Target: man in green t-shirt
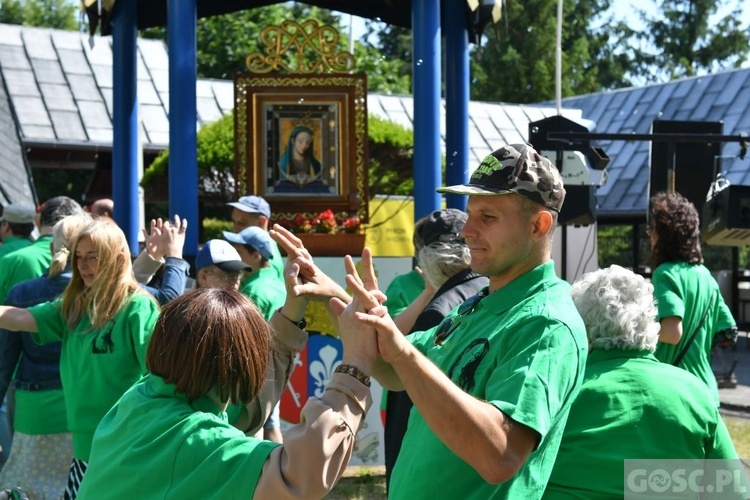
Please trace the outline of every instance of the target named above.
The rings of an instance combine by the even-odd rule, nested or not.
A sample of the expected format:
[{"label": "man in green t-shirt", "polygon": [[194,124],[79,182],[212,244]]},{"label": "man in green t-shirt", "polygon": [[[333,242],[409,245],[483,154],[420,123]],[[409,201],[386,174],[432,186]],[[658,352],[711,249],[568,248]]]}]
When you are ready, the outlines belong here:
[{"label": "man in green t-shirt", "polygon": [[[233,224],[233,232],[238,233],[249,227],[258,227],[267,232],[269,228],[269,224],[271,220],[271,212],[270,205],[263,197],[252,195],[240,197],[238,201],[227,203],[228,206],[232,207],[231,217]],[[278,276],[283,279],[283,270],[284,264],[277,244],[271,239],[271,250],[274,258],[270,260],[271,267]]]},{"label": "man in green t-shirt", "polygon": [[23,252],[13,252],[0,258],[0,304],[4,302],[9,291],[17,283],[42,276],[48,268],[52,258],[50,247],[52,240],[52,228],[57,222],[68,215],[83,214],[83,210],[77,202],[65,196],[59,196],[50,199],[43,204],[40,215],[40,236],[36,241],[24,248]]},{"label": "man in green t-shirt", "polygon": [[627,495],[625,479],[626,460],[660,460],[654,468],[666,465],[668,460],[736,459],[737,455],[727,430],[705,384],[688,372],[658,361],[654,356],[659,328],[653,294],[653,286],[642,277],[618,265],[584,275],[572,288],[572,298],[585,323],[590,347],[583,385],[572,406],[545,498],[621,498]]},{"label": "man in green t-shirt", "polygon": [[257,227],[251,226],[237,233],[224,231],[224,236],[236,249],[242,260],[249,268],[240,284],[240,292],[251,299],[259,309],[264,318],[269,321],[275,312],[284,302],[286,298],[286,290],[283,280],[277,276],[275,271],[271,266],[270,262],[275,259],[272,250],[274,243],[267,231]]},{"label": "man in green t-shirt", "polygon": [[13,252],[26,247],[32,244],[32,234],[35,228],[35,210],[33,207],[24,205],[19,203],[13,203],[2,208],[2,216],[0,216],[0,242],[2,242],[2,246],[0,246],[0,258]]},{"label": "man in green t-shirt", "polygon": [[552,163],[527,145],[508,145],[487,156],[472,175],[469,184],[442,188],[437,191],[468,195],[467,220],[461,232],[470,250],[472,271],[488,276],[490,285],[449,313],[437,327],[404,337],[379,303],[370,252],[363,252],[363,280],[359,282],[353,263],[348,261],[348,282],[356,296],[349,306],[333,300],[342,335],[376,335],[380,359],[372,373],[388,390],[406,390],[414,404],[401,450],[392,474],[389,493],[392,498],[539,498],[544,491],[552,468],[570,407],[582,382],[587,346],[585,329],[570,296],[570,285],[556,277],[551,255],[553,233],[565,193],[561,177]]},{"label": "man in green t-shirt", "polygon": [[657,359],[684,369],[701,379],[709,387],[715,407],[719,406],[718,386],[710,362],[714,334],[718,332],[736,330],[736,323],[720,292],[719,285],[703,263],[700,241],[700,219],[696,207],[679,193],[662,193],[655,194],[650,201],[649,224],[654,272],[652,279],[660,324],[659,341],[655,353]]}]

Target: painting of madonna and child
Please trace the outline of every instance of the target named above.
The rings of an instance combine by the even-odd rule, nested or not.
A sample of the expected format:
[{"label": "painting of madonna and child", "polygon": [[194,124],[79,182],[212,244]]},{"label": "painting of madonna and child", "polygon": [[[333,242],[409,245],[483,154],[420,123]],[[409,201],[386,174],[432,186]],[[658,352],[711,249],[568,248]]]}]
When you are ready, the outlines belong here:
[{"label": "painting of madonna and child", "polygon": [[312,117],[308,114],[300,118],[292,117],[284,118],[280,117],[272,121],[267,132],[266,189],[266,194],[291,195],[307,194],[316,195],[339,195],[340,175],[338,134],[339,126],[335,113],[315,113],[319,116]]}]

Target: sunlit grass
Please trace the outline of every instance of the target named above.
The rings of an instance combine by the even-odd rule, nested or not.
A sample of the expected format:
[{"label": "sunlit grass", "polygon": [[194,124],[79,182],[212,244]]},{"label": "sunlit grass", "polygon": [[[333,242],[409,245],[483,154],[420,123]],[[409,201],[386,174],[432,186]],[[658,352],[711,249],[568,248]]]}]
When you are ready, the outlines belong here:
[{"label": "sunlit grass", "polygon": [[343,477],[326,498],[332,500],[377,500],[386,498],[386,491],[384,471],[384,467],[349,467]]},{"label": "sunlit grass", "polygon": [[723,418],[735,446],[736,450],[740,458],[750,458],[750,419],[728,416],[724,416]]}]

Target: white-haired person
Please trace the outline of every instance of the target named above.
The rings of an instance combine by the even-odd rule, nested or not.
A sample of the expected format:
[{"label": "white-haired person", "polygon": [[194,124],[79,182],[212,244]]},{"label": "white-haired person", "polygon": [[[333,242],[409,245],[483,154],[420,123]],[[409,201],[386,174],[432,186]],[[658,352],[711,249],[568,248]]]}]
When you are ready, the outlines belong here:
[{"label": "white-haired person", "polygon": [[653,286],[642,277],[621,267],[615,265],[585,275],[571,287],[573,300],[586,326],[590,349],[583,385],[571,409],[553,471],[544,498],[622,498],[625,492],[625,459],[736,459],[737,455],[727,430],[707,388],[701,380],[684,370],[658,361],[654,355],[660,327],[656,321],[657,311],[653,296]]}]

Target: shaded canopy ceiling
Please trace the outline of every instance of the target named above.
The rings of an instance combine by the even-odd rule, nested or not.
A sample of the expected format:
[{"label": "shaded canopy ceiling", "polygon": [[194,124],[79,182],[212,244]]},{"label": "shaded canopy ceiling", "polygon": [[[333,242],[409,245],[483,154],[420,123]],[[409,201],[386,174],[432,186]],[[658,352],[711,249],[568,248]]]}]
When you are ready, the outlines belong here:
[{"label": "shaded canopy ceiling", "polygon": [[[411,0],[307,0],[305,4],[371,19],[377,18],[386,23],[406,28],[411,28]],[[275,0],[197,0],[197,14],[199,18],[223,14],[281,3],[285,3]],[[167,25],[167,0],[149,0],[138,2],[138,29]]]}]

